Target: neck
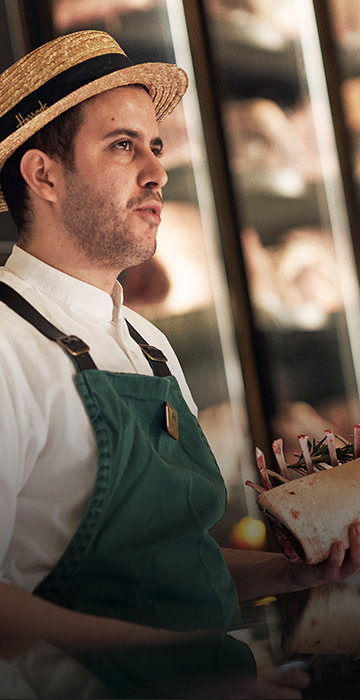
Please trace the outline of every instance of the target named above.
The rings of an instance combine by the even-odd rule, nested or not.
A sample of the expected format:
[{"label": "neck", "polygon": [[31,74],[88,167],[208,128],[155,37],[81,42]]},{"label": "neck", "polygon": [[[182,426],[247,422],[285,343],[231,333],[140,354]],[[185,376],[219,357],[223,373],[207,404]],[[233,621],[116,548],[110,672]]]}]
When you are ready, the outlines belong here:
[{"label": "neck", "polygon": [[41,246],[36,244],[36,239],[31,238],[27,243],[18,242],[19,247],[46,264],[70,276],[92,285],[106,292],[111,295],[117,278],[122,270],[104,269],[89,260],[76,249],[68,244],[64,245],[54,245],[54,241],[50,239],[48,243],[42,242]]}]

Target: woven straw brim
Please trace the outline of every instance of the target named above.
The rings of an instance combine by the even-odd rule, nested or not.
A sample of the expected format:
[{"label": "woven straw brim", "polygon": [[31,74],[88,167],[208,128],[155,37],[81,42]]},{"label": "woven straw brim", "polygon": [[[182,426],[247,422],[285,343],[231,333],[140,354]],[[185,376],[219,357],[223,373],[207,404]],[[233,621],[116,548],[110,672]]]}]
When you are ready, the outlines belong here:
[{"label": "woven straw brim", "polygon": [[[7,137],[0,145],[0,172],[6,160],[15,152],[15,150],[30,137],[56,117],[72,107],[93,96],[114,88],[138,83],[146,86],[154,105],[156,118],[158,125],[173,111],[184,95],[188,85],[188,78],[186,72],[174,65],[163,63],[148,63],[134,65],[114,72],[94,80],[71,93],[34,117]],[[0,188],[0,212],[6,211],[7,207]]]}]

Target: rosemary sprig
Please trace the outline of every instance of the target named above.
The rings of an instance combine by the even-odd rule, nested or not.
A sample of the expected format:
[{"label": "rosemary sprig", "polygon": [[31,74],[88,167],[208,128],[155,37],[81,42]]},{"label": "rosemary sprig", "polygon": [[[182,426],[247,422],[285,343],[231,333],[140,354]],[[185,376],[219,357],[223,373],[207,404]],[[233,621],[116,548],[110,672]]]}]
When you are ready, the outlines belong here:
[{"label": "rosemary sprig", "polygon": [[[326,442],[326,436],[323,439],[317,442],[314,437],[312,442],[308,439],[308,445],[311,458],[314,464],[321,462],[331,464],[329,452]],[[353,445],[345,442],[344,446],[336,448],[336,454],[339,461],[343,463],[352,460],[354,457]],[[304,467],[305,463],[302,454],[295,463],[286,466],[296,469]]]}]

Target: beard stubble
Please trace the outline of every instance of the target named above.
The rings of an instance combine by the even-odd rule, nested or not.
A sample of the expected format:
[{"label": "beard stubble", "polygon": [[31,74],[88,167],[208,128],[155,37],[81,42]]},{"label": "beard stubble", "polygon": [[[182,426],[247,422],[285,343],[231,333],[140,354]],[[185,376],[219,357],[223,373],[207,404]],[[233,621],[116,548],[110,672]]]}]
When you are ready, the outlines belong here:
[{"label": "beard stubble", "polygon": [[[65,182],[66,186],[64,199],[61,205],[61,210],[64,226],[80,252],[84,253],[89,261],[94,264],[99,264],[105,269],[116,269],[123,270],[140,264],[153,256],[156,250],[156,239],[149,240],[145,235],[137,238],[126,216],[121,217],[117,206],[110,196],[95,192],[88,184],[79,183],[76,173],[67,172]],[[126,208],[129,212],[150,198],[161,201],[160,195],[150,191],[145,191],[141,197],[130,199],[127,203]]]}]

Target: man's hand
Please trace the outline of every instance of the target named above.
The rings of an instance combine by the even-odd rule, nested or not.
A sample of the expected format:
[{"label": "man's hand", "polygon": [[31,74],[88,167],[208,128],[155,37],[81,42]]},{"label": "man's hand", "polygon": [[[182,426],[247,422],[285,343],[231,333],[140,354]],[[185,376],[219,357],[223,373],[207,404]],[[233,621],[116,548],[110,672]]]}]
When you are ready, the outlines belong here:
[{"label": "man's hand", "polygon": [[325,583],[333,581],[339,581],[347,578],[356,573],[360,572],[360,523],[352,523],[349,528],[350,547],[346,552],[344,543],[340,541],[333,544],[328,559],[316,565],[294,564],[289,569],[290,579],[301,588],[308,588]]},{"label": "man's hand", "polygon": [[273,594],[273,595],[298,591],[320,585],[327,582],[342,580],[360,571],[360,523],[354,523],[349,527],[350,548],[346,551],[343,542],[337,542],[333,544],[328,559],[316,565],[308,565],[304,563],[293,563],[282,554],[276,553],[246,550],[224,549],[222,551],[238,591],[239,600],[247,600]]}]

